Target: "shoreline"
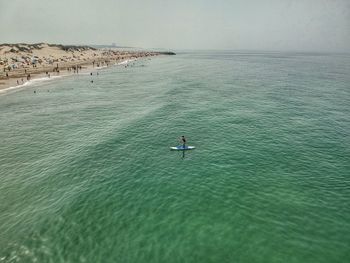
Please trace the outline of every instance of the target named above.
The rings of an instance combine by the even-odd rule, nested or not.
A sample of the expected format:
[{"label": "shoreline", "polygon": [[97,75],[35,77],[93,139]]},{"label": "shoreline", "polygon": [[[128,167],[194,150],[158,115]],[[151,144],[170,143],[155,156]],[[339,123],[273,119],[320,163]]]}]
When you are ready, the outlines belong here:
[{"label": "shoreline", "polygon": [[30,86],[35,83],[43,81],[48,81],[57,79],[65,77],[68,77],[76,75],[84,75],[114,66],[122,66],[127,65],[130,61],[135,61],[138,59],[127,59],[121,60],[107,66],[94,67],[87,64],[77,65],[82,67],[78,72],[71,71],[57,72],[50,72],[50,77],[43,71],[33,73],[30,80],[24,80],[18,84],[17,81],[20,78],[17,76],[10,77],[7,79],[3,79],[0,81],[5,81],[0,84],[0,96],[8,93],[9,92]]},{"label": "shoreline", "polygon": [[52,45],[43,43],[37,44],[4,44],[0,45],[0,65],[2,65],[2,69],[0,72],[0,94],[4,94],[9,91],[27,86],[39,79],[48,80],[59,77],[68,76],[85,72],[93,71],[115,65],[125,65],[129,62],[137,59],[161,55],[172,55],[175,53],[167,52],[143,51],[124,51],[116,49],[97,49],[86,46],[72,46]]}]

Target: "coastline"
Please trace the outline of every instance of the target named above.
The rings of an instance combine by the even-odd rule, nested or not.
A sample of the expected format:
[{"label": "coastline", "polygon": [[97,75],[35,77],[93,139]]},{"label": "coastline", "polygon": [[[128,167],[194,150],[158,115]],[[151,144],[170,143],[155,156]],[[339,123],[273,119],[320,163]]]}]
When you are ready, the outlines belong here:
[{"label": "coastline", "polygon": [[[106,66],[98,67],[94,67],[90,65],[86,64],[81,64],[81,69],[76,73],[73,71],[68,71],[66,70],[58,72],[50,72],[50,77],[43,71],[33,73],[30,80],[23,79],[24,82],[20,81],[17,84],[17,80],[22,79],[20,76],[16,75],[7,79],[2,79],[0,86],[0,95],[3,95],[11,91],[23,88],[31,85],[40,81],[51,81],[60,78],[72,76],[76,75],[87,74],[106,68],[117,65],[118,64],[113,64]],[[122,60],[120,63],[126,62],[131,60]],[[123,63],[119,65],[124,65]]]},{"label": "coastline", "polygon": [[123,51],[114,49],[97,49],[86,46],[71,46],[53,45],[41,43],[39,44],[14,44],[0,45],[0,63],[3,67],[0,73],[0,94],[5,94],[10,91],[27,86],[38,81],[38,79],[47,80],[83,73],[87,73],[111,66],[118,65],[125,65],[130,62],[140,58],[162,55],[169,55],[174,53],[164,52],[138,51]]}]

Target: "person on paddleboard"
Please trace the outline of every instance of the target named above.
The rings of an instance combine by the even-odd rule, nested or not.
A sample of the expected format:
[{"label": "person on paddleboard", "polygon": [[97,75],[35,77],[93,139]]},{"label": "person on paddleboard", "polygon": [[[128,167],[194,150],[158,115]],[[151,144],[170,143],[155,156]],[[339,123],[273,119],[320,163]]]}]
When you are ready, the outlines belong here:
[{"label": "person on paddleboard", "polygon": [[181,138],[181,141],[184,149],[186,146],[185,147],[186,144],[186,139],[183,135]]}]

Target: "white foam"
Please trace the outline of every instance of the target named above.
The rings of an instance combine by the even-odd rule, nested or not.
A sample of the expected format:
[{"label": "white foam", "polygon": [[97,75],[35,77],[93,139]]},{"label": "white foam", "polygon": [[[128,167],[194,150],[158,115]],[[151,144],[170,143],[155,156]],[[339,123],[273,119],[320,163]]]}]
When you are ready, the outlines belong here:
[{"label": "white foam", "polygon": [[23,88],[23,87],[38,83],[39,83],[52,80],[66,76],[67,75],[63,75],[61,76],[57,76],[45,77],[37,78],[27,81],[22,84],[10,87],[3,89],[0,90],[0,93],[4,93],[13,90]]},{"label": "white foam", "polygon": [[138,59],[129,59],[125,60],[121,62],[114,64],[117,65],[124,65],[129,63],[130,62],[137,60]]},{"label": "white foam", "polygon": [[3,89],[0,90],[0,93],[4,93],[12,90],[21,88],[27,86],[29,83],[30,85],[29,81],[26,82],[20,85],[10,87]]},{"label": "white foam", "polygon": [[99,67],[94,68],[98,70],[105,68],[107,68],[107,66],[101,66]]}]

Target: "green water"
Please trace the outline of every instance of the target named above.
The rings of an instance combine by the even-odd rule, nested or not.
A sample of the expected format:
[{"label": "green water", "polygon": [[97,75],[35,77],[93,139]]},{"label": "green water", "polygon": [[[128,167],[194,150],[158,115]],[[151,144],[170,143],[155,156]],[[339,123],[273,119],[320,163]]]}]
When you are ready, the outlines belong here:
[{"label": "green water", "polygon": [[[100,71],[99,76],[80,75],[42,82],[0,96],[0,262],[276,262],[347,262],[350,257],[350,55],[214,52],[181,52],[175,56],[165,56],[137,62],[127,68],[116,66]],[[186,135],[189,144],[197,148],[186,153],[169,151],[169,146],[177,146],[180,135]]]}]

